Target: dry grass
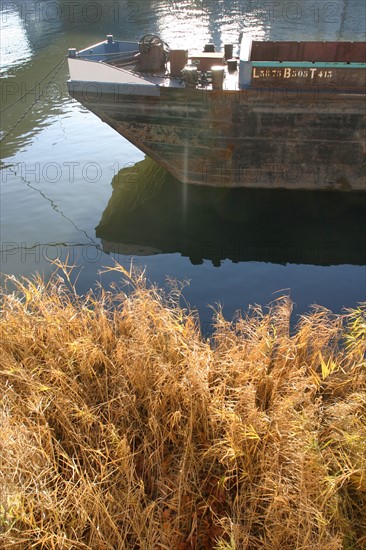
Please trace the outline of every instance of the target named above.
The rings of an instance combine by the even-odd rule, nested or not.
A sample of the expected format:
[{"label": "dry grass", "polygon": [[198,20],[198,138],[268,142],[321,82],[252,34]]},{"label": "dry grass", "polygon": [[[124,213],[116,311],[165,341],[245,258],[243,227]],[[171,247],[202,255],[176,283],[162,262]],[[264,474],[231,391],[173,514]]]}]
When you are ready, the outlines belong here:
[{"label": "dry grass", "polygon": [[321,550],[366,548],[366,377],[365,358],[366,336],[365,306],[336,317],[321,307],[301,319],[294,333],[290,333],[291,302],[281,298],[264,311],[259,306],[230,324],[217,311],[215,331],[211,343],[201,337],[196,316],[179,307],[179,289],[174,287],[169,297],[146,285],[143,276],[132,276],[117,266],[132,288],[127,296],[120,289],[79,298],[71,285],[69,269],[63,279],[57,274],[46,284],[40,278],[9,281],[12,287],[1,294],[0,527],[0,547],[26,549],[208,549]]}]

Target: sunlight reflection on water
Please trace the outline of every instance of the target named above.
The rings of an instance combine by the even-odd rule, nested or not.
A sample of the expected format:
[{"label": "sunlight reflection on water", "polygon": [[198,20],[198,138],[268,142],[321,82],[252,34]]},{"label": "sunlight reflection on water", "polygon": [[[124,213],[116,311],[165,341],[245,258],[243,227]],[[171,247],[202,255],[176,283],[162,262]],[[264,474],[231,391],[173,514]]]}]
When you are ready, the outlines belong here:
[{"label": "sunlight reflection on water", "polygon": [[20,17],[15,11],[8,10],[2,13],[1,40],[1,62],[0,73],[2,77],[7,76],[11,76],[12,71],[18,66],[22,64],[32,56],[32,49],[28,39]]}]

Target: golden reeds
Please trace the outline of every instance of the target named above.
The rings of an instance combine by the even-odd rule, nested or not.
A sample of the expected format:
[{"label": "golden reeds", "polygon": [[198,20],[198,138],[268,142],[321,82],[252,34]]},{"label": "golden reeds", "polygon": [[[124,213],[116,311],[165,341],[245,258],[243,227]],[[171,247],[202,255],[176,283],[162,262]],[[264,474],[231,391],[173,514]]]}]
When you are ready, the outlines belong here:
[{"label": "golden reeds", "polygon": [[145,282],[144,276],[128,273],[120,266],[114,267],[130,285],[128,292],[117,288],[80,298],[72,285],[70,269],[65,266],[62,278],[58,271],[50,280],[11,278],[1,295],[0,440],[0,548],[87,549],[215,549],[315,550],[356,549],[366,547],[366,374],[365,359],[366,337],[365,305],[337,316],[321,307],[302,317],[295,329],[290,330],[291,302],[287,297],[276,300],[267,310],[257,307],[228,323],[217,310],[214,331],[209,341],[200,334],[197,315],[179,306],[179,287],[174,287],[168,296]]}]

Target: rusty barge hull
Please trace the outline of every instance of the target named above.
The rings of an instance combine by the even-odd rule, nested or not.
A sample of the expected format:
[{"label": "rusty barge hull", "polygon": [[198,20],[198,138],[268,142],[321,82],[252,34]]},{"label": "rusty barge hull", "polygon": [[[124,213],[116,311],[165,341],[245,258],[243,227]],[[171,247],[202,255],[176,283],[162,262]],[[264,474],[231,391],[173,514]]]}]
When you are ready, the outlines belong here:
[{"label": "rusty barge hull", "polygon": [[217,187],[272,188],[357,191],[365,191],[366,42],[254,42],[249,34],[239,38],[240,56],[230,59],[225,55],[233,46],[225,47],[225,53],[209,50],[188,54],[188,50],[168,50],[166,45],[158,36],[146,35],[139,43],[116,41],[108,34],[107,40],[79,52],[69,50],[70,79],[68,83],[70,95],[82,104],[182,182],[189,184]]},{"label": "rusty barge hull", "polygon": [[160,87],[157,96],[108,93],[99,91],[70,89],[71,95],[115,130],[184,183],[217,187],[273,188],[358,191],[365,190],[365,102],[363,94],[335,93],[333,89],[299,90],[264,88],[231,91]]}]

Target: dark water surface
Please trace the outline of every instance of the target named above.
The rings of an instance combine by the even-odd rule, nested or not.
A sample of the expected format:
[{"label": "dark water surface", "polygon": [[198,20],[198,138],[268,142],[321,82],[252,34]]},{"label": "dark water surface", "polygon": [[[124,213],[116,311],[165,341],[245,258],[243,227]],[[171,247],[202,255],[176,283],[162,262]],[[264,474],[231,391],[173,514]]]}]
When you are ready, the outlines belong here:
[{"label": "dark water surface", "polygon": [[[69,47],[81,48],[104,39],[105,34],[112,33],[119,39],[138,40],[146,33],[157,33],[172,47],[202,48],[205,42],[214,41],[217,48],[228,42],[236,42],[241,30],[250,30],[255,38],[278,40],[364,40],[366,12],[364,0],[308,1],[195,1],[155,0],[117,1],[55,0],[33,2],[1,1],[1,128],[2,142],[1,187],[1,272],[30,275],[38,270],[48,276],[53,268],[49,260],[66,257],[83,267],[78,283],[80,292],[84,292],[98,280],[100,267],[111,265],[115,259],[128,267],[133,258],[134,265],[145,267],[149,279],[163,285],[167,276],[191,282],[184,294],[190,304],[199,308],[203,322],[208,322],[211,313],[206,304],[222,303],[227,317],[252,303],[267,304],[283,291],[291,295],[296,305],[296,313],[307,311],[314,302],[337,311],[365,300],[366,286],[365,255],[365,196],[276,192],[232,191],[196,189],[182,185],[146,160],[141,152],[69,97],[66,90],[67,64],[62,62]],[[106,284],[114,278],[110,273],[101,277]]]}]

